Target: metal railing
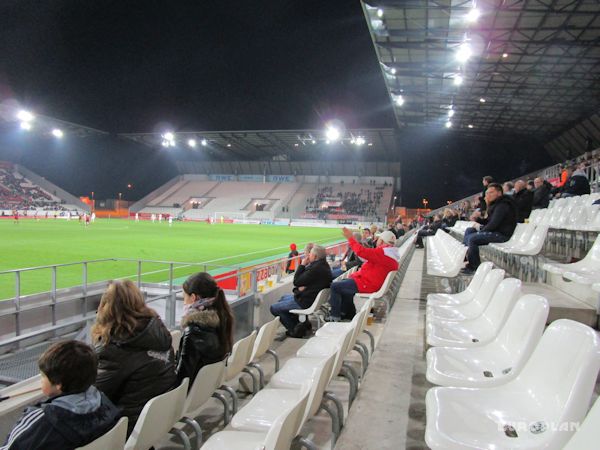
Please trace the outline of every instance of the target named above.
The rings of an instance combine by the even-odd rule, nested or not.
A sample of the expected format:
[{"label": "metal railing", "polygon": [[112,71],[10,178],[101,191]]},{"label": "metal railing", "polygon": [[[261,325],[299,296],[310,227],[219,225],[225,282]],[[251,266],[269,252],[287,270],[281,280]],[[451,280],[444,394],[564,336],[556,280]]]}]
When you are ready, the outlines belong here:
[{"label": "metal railing", "polygon": [[[279,282],[285,274],[287,262],[297,258],[296,267],[303,255],[293,258],[282,257],[245,267],[238,265],[221,266],[203,262],[186,262],[117,258],[99,259],[0,271],[0,277],[7,276],[14,277],[14,297],[0,301],[0,321],[12,315],[14,320],[12,336],[0,341],[0,346],[16,344],[26,339],[82,324],[94,319],[95,315],[95,304],[88,303],[93,296],[96,301],[105,290],[108,279],[90,281],[90,268],[98,264],[121,262],[136,265],[135,273],[127,276],[115,277],[111,279],[134,279],[140,289],[146,292],[148,303],[165,299],[165,323],[170,327],[175,326],[177,296],[182,293],[180,279],[198,271],[213,272],[215,278],[228,294],[238,299],[246,298],[259,292],[268,281]],[[37,273],[50,270],[50,290],[27,295],[23,295],[23,275],[29,273]],[[40,318],[50,307],[50,319],[45,327],[26,332],[22,322],[23,313],[40,312]],[[75,271],[80,273],[82,283],[62,288],[58,287],[59,268],[81,267]],[[64,318],[59,318],[58,307],[70,302],[80,302],[80,312]],[[329,257],[339,258],[347,251],[346,241],[326,246]],[[165,267],[151,272],[142,271],[148,265]],[[159,281],[144,281],[144,277],[149,276]],[[177,271],[182,269],[184,273],[178,275]]]}]

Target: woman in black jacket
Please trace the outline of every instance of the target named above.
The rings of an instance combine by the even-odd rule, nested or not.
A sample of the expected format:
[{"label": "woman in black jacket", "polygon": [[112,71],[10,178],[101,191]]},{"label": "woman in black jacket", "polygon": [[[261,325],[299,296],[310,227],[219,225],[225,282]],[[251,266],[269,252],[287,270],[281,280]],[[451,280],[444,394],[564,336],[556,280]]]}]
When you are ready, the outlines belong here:
[{"label": "woman in black jacket", "polygon": [[201,272],[189,277],[183,284],[184,300],[184,314],[181,325],[183,330],[178,354],[176,371],[178,382],[187,377],[190,379],[190,388],[199,370],[204,366],[223,360],[231,351],[233,343],[233,326],[234,318],[223,291],[209,273]]},{"label": "woman in black jacket", "polygon": [[140,413],[147,401],[171,389],[176,381],[173,350],[171,343],[171,335],[156,312],[146,306],[142,294],[132,281],[112,281],[107,290],[102,296],[92,331],[92,336],[98,358],[98,374],[95,386],[106,395],[121,411],[122,415],[128,417],[128,435],[132,431]]}]

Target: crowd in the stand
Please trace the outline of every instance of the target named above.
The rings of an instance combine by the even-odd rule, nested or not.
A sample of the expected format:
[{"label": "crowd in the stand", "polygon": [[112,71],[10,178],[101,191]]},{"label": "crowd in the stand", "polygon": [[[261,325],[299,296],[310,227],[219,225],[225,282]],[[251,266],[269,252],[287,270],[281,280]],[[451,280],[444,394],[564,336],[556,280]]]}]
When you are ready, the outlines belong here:
[{"label": "crowd in the stand", "polygon": [[[360,189],[360,192],[348,191],[334,191],[333,186],[325,186],[318,189],[317,194],[313,197],[308,197],[306,200],[305,212],[314,212],[320,214],[335,213],[362,216],[376,216],[381,206],[385,186],[375,186],[374,190],[368,189]],[[332,205],[322,206],[331,201]]]},{"label": "crowd in the stand", "polygon": [[440,229],[447,232],[459,220],[469,220],[476,224],[472,227],[466,229],[463,242],[467,247],[467,263],[462,273],[472,274],[480,264],[479,246],[495,242],[507,242],[516,228],[516,224],[525,222],[534,209],[548,208],[551,199],[564,198],[590,194],[591,188],[585,169],[587,162],[577,164],[565,165],[562,169],[559,182],[553,185],[540,176],[532,180],[518,180],[514,182],[496,183],[491,175],[482,178],[483,191],[476,204],[470,205],[466,200],[455,208],[446,208],[441,216],[437,213],[427,220],[422,216],[417,219],[415,225],[421,227],[417,233],[416,246],[423,248],[423,237],[435,235]]},{"label": "crowd in the stand", "polygon": [[37,186],[29,184],[26,179],[17,177],[11,169],[4,167],[0,167],[0,210],[11,210],[15,209],[22,210],[34,210],[38,209],[49,210],[63,210],[59,203],[49,194]]}]

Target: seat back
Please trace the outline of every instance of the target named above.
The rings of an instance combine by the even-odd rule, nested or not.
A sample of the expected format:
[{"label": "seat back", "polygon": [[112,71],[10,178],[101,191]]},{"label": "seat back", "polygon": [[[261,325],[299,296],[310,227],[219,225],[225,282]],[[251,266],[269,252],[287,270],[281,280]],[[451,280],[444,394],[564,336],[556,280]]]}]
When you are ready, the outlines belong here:
[{"label": "seat back", "polygon": [[[536,407],[542,420],[558,424],[581,421],[587,412],[600,366],[600,340],[595,330],[583,324],[566,319],[560,319],[549,325],[522,371],[515,379],[506,385],[507,389],[515,388],[527,393],[537,402]],[[563,445],[569,438],[571,433],[561,432],[557,439],[562,439]],[[558,442],[555,448],[561,448]]]},{"label": "seat back", "polygon": [[542,336],[549,312],[549,305],[547,300],[539,295],[529,294],[521,297],[516,303],[505,323],[495,340],[502,348],[507,349],[511,357],[511,367],[504,368],[505,373],[519,373],[531,355]]},{"label": "seat back", "polygon": [[122,449],[125,445],[127,437],[127,427],[128,421],[127,417],[121,417],[112,429],[106,433],[85,446],[76,448],[76,450],[95,450],[118,449]]},{"label": "seat back", "polygon": [[332,371],[334,367],[335,359],[339,350],[337,351],[333,351],[328,357],[324,358],[322,362],[316,370],[315,375],[311,389],[305,414],[302,423],[303,425],[308,418],[316,414],[320,407],[324,391],[331,377]]},{"label": "seat back", "polygon": [[384,296],[387,292],[391,285],[393,281],[395,276],[397,275],[397,271],[393,270],[387,274],[387,275],[382,285],[378,291],[376,293],[372,294],[372,297],[376,298],[380,298]]},{"label": "seat back", "polygon": [[493,263],[489,262],[484,262],[480,264],[466,289],[470,293],[474,296],[478,292],[482,285],[484,280],[487,275],[493,268]]},{"label": "seat back", "polygon": [[592,408],[587,414],[585,419],[573,436],[562,450],[596,450],[598,447],[598,429],[600,429],[600,400],[596,400]]},{"label": "seat back", "polygon": [[528,253],[532,254],[536,254],[540,252],[543,246],[548,232],[549,226],[545,225],[541,225],[536,227],[534,233],[533,233],[529,242],[525,249]]},{"label": "seat back", "polygon": [[496,335],[506,321],[516,302],[521,296],[521,281],[515,278],[509,278],[501,281],[499,285],[482,315],[485,320],[489,323]]},{"label": "seat back", "polygon": [[198,373],[187,395],[184,408],[184,415],[187,416],[193,415],[212,395],[221,384],[225,368],[225,360],[219,362],[203,366]]},{"label": "seat back", "polygon": [[272,320],[263,325],[258,332],[256,339],[254,343],[253,351],[249,361],[254,361],[259,358],[263,356],[273,343],[276,334],[279,327],[280,321],[279,317],[274,317],[276,318]]},{"label": "seat back", "polygon": [[582,264],[585,262],[587,267],[588,266],[596,268],[600,268],[600,233],[595,240],[593,245],[584,258],[583,257]]},{"label": "seat back", "polygon": [[307,309],[306,314],[311,314],[315,312],[329,300],[330,290],[329,288],[325,288],[320,291],[310,307]]},{"label": "seat back", "polygon": [[508,245],[506,246],[512,245],[520,240],[523,234],[527,231],[528,225],[529,224],[521,223],[517,223],[516,227],[512,235],[509,240],[504,243],[504,245]]},{"label": "seat back", "polygon": [[176,355],[179,349],[182,333],[180,330],[174,329],[175,330],[171,330],[172,343],[172,347],[174,351]]},{"label": "seat back", "polygon": [[125,450],[146,450],[154,445],[163,438],[182,417],[188,387],[189,379],[185,378],[179,386],[173,390],[155,397],[147,402],[142,411],[134,428],[125,445]]},{"label": "seat back", "polygon": [[477,302],[481,304],[488,304],[498,286],[504,277],[505,273],[503,269],[492,269],[485,277],[481,287],[477,292],[472,302]]},{"label": "seat back", "polygon": [[302,427],[304,414],[306,410],[310,392],[310,383],[305,383],[300,392],[300,397],[297,403],[285,411],[274,421],[269,430],[265,439],[264,450],[289,450],[292,446],[292,442],[299,432]]},{"label": "seat back", "polygon": [[238,375],[246,366],[250,361],[250,359],[257,333],[255,329],[251,334],[235,343],[232,349],[231,355],[227,358],[224,379],[225,381],[229,381]]}]

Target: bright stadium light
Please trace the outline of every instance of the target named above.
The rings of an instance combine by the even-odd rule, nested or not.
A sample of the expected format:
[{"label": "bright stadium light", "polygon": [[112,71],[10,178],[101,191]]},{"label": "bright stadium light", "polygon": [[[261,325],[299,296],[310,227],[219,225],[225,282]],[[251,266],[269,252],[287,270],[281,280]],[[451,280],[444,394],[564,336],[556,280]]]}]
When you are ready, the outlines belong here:
[{"label": "bright stadium light", "polygon": [[507,58],[509,56],[508,53],[503,53],[502,56],[502,58]]},{"label": "bright stadium light", "polygon": [[397,106],[402,107],[405,102],[405,101],[402,95],[400,95],[396,97],[395,102]]},{"label": "bright stadium light", "polygon": [[171,132],[165,132],[162,137],[166,140],[169,141],[173,141],[174,139],[174,134]]},{"label": "bright stadium light", "polygon": [[396,68],[391,68],[390,72],[391,72],[392,75],[395,75],[397,71]]},{"label": "bright stadium light", "polygon": [[462,76],[460,75],[456,75],[454,78],[454,85],[459,86],[463,83],[464,80]]},{"label": "bright stadium light", "polygon": [[473,23],[477,21],[479,18],[481,14],[479,10],[477,8],[473,8],[471,9],[470,9],[466,16],[466,20],[469,22]]},{"label": "bright stadium light", "polygon": [[473,129],[474,125],[473,127],[473,124],[468,124],[468,128],[471,129]]},{"label": "bright stadium light", "polygon": [[195,139],[189,139],[188,142],[187,141],[189,147],[194,148],[196,147],[197,143]]},{"label": "bright stadium light", "polygon": [[450,109],[448,112],[448,117],[451,118],[454,116],[455,112],[453,109]]},{"label": "bright stadium light", "polygon": [[484,98],[480,98],[479,101],[481,103],[485,103],[486,101],[486,99]]},{"label": "bright stadium light", "polygon": [[360,137],[356,138],[355,142],[357,146],[361,146],[365,144],[366,142],[366,141],[363,136],[358,136]]},{"label": "bright stadium light", "polygon": [[341,135],[340,130],[337,128],[333,126],[329,126],[326,131],[326,136],[329,141],[336,141],[340,139]]},{"label": "bright stadium light", "polygon": [[377,16],[378,18],[382,18],[384,14],[384,13],[383,9],[379,8],[378,10],[377,8]]},{"label": "bright stadium light", "polygon": [[206,139],[202,139],[201,141],[201,145],[203,146],[207,146],[208,145],[208,141]]},{"label": "bright stadium light", "polygon": [[162,140],[161,145],[166,148],[168,148],[170,145],[170,141],[166,140]]},{"label": "bright stadium light", "polygon": [[34,116],[31,112],[24,110],[20,110],[17,114],[17,119],[18,119],[22,122],[29,122],[33,121],[35,117]]},{"label": "bright stadium light", "polygon": [[226,146],[230,148],[231,147],[231,143],[227,143]]},{"label": "bright stadium light", "polygon": [[459,62],[464,63],[468,61],[471,57],[472,55],[472,51],[470,45],[466,43],[461,44],[461,45],[456,53],[456,58]]},{"label": "bright stadium light", "polygon": [[326,140],[325,143],[329,145],[331,142],[330,140]]},{"label": "bright stadium light", "polygon": [[61,139],[64,135],[63,131],[60,129],[56,128],[51,131],[53,132],[51,132],[54,137]]},{"label": "bright stadium light", "polygon": [[20,124],[20,128],[23,130],[28,131],[32,129],[32,126],[30,122],[26,121],[22,121]]},{"label": "bright stadium light", "polygon": [[313,139],[311,142],[314,146],[316,144],[316,140]]},{"label": "bright stadium light", "polygon": [[445,124],[446,129],[447,128],[451,128],[452,127],[452,123],[449,119]]}]

